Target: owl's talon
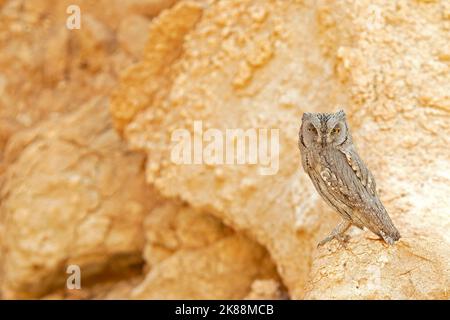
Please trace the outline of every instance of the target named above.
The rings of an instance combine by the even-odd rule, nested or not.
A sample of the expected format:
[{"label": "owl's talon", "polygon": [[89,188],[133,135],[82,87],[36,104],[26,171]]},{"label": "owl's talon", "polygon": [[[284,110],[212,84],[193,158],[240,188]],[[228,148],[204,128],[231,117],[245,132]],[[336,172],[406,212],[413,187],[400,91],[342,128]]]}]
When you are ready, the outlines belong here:
[{"label": "owl's talon", "polygon": [[340,236],[335,238],[338,240],[341,247],[346,248],[348,243],[350,239],[350,236],[342,234],[343,235],[338,235]]},{"label": "owl's talon", "polygon": [[333,239],[328,239],[328,237],[324,239],[317,244],[317,248],[319,248],[328,242],[332,240]]},{"label": "owl's talon", "polygon": [[318,248],[324,245],[330,241],[334,239],[336,239],[342,247],[346,247],[347,243],[348,243],[350,238],[348,235],[342,234],[334,234],[336,235],[331,235],[327,237],[318,243],[317,248]]},{"label": "owl's talon", "polygon": [[342,234],[341,237],[341,238],[340,242],[347,243],[349,242],[350,238],[350,236],[346,234]]},{"label": "owl's talon", "polygon": [[317,244],[317,248],[321,247],[322,246],[328,242],[334,239],[338,240],[341,245],[341,246],[345,247],[350,237],[344,233],[347,231],[347,230],[351,225],[350,221],[344,220],[335,227],[335,229],[330,233],[331,234]]}]

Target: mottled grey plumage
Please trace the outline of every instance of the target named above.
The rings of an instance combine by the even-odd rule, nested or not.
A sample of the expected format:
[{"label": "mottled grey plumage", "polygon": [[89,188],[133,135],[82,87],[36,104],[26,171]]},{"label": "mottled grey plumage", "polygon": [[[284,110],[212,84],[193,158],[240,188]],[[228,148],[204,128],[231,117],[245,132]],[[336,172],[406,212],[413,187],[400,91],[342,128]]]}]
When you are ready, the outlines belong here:
[{"label": "mottled grey plumage", "polygon": [[299,147],[301,154],[303,168],[311,179],[315,187],[324,200],[342,216],[342,222],[332,231],[330,235],[318,244],[322,245],[335,238],[340,241],[345,240],[344,233],[352,224],[362,229],[366,227],[379,236],[388,244],[392,244],[400,238],[400,234],[393,224],[386,210],[378,197],[374,178],[355,150],[346,120],[344,111],[341,110],[334,114],[318,113],[304,113],[299,134]]}]

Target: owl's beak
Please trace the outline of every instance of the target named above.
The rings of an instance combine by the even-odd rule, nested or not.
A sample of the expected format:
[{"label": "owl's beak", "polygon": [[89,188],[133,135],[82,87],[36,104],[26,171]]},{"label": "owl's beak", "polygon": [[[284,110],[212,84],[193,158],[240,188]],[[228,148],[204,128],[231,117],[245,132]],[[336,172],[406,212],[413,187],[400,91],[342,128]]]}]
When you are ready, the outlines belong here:
[{"label": "owl's beak", "polygon": [[319,134],[317,138],[317,142],[319,145],[320,143],[322,147],[324,147],[326,142],[326,138],[325,135],[323,135]]}]

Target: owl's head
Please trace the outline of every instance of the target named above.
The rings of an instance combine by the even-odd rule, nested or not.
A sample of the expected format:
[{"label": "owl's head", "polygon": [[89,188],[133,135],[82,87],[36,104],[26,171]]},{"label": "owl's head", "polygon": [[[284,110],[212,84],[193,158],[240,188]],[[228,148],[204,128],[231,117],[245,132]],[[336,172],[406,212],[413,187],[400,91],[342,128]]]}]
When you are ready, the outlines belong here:
[{"label": "owl's head", "polygon": [[304,113],[302,119],[302,123],[299,136],[300,140],[299,142],[306,148],[322,148],[330,146],[334,146],[335,147],[340,146],[346,143],[351,143],[351,137],[346,120],[346,116],[344,110],[340,110],[335,113]]}]

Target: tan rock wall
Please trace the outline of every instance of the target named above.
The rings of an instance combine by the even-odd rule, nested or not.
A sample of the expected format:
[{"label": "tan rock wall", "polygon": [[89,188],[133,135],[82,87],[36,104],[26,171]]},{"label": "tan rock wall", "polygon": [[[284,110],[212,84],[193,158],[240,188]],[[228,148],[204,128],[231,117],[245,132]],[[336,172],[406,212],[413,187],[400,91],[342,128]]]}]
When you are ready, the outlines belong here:
[{"label": "tan rock wall", "polygon": [[257,279],[267,279],[267,281],[276,281],[278,277],[274,265],[265,249],[242,234],[237,234],[215,217],[207,213],[194,210],[185,204],[173,201],[157,207],[147,216],[144,226],[146,233],[146,245],[144,252],[148,270],[145,280],[131,292],[131,298],[143,299],[242,299],[249,293],[252,282]]},{"label": "tan rock wall", "polygon": [[[111,127],[106,101],[102,99],[90,102],[75,113],[61,118],[57,124],[51,121],[15,135],[8,144],[5,155],[6,161],[10,162],[5,173],[5,180],[1,192],[1,213],[2,235],[0,243],[3,254],[1,261],[1,287],[4,298],[20,298],[35,297],[47,292],[51,289],[65,286],[67,265],[79,265],[84,280],[103,272],[112,272],[142,264],[141,252],[144,246],[144,236],[142,230],[144,215],[150,211],[155,200],[142,175],[143,156],[129,152]],[[117,270],[108,270],[112,264]]]},{"label": "tan rock wall", "polygon": [[[183,51],[170,65],[150,55],[126,73],[112,103],[112,111],[130,145],[151,155],[147,162],[147,180],[166,196],[178,196],[198,208],[211,208],[215,215],[236,229],[246,230],[269,250],[292,297],[327,298],[446,298],[450,274],[449,269],[448,162],[448,119],[449,67],[445,43],[449,43],[448,7],[445,1],[428,2],[352,1],[335,2],[321,1],[214,1],[202,10],[201,17],[187,33],[184,29],[177,38]],[[332,111],[342,104],[350,117],[355,143],[377,179],[381,197],[404,238],[395,248],[386,248],[369,233],[353,231],[354,239],[347,250],[333,250],[333,245],[316,251],[314,245],[331,227],[337,217],[323,205],[299,166],[299,157],[296,145],[300,116],[303,111]],[[178,128],[192,129],[194,120],[202,120],[204,127],[217,129],[262,127],[280,129],[280,170],[273,176],[259,176],[257,166],[212,166],[176,165],[170,161],[171,133]],[[153,29],[167,26],[183,11],[198,12],[194,3],[183,2],[153,23]],[[137,82],[157,83],[161,74],[169,74],[160,90],[141,91],[144,97],[134,100]],[[159,47],[173,46],[166,38],[151,33],[150,39]],[[147,65],[161,65],[165,73],[149,73]],[[430,262],[418,269],[414,253]],[[131,117],[120,117],[124,107],[129,109]],[[366,255],[359,258],[348,253],[354,250]],[[367,273],[379,275],[374,285]],[[333,290],[342,281],[346,282],[343,290]],[[341,261],[351,267],[336,268]],[[361,283],[356,291],[352,289],[355,282]],[[402,285],[393,289],[394,282]]]},{"label": "tan rock wall", "polygon": [[[106,97],[122,69],[141,57],[148,37],[147,30],[151,18],[177,1],[60,1],[55,7],[52,1],[38,0],[23,6],[18,1],[10,0],[1,7],[0,39],[3,49],[0,61],[5,81],[1,82],[3,93],[0,111],[1,167],[2,190],[0,211],[2,236],[0,240],[1,294],[4,298],[34,298],[55,290],[44,297],[49,299],[130,298],[134,288],[139,287],[132,297],[147,298],[165,298],[175,291],[185,298],[204,297],[213,294],[213,289],[225,286],[213,296],[224,298],[243,298],[256,278],[277,278],[274,266],[265,249],[243,235],[236,233],[206,212],[200,213],[175,201],[164,200],[150,187],[143,184],[143,157],[129,151],[111,129]],[[83,27],[75,32],[65,29],[66,9],[69,4],[80,5]],[[82,272],[82,290],[68,290],[65,286],[66,268],[70,264],[79,264]],[[155,275],[169,271],[176,273],[169,282],[160,287]],[[179,265],[193,258],[198,262],[189,266],[190,274],[188,280]],[[159,56],[165,58],[165,54],[178,55],[177,50],[163,50]],[[172,255],[172,259],[161,268],[162,259]],[[177,281],[185,283],[183,291],[177,287]],[[226,282],[223,277],[234,277],[234,282]],[[152,212],[152,206],[158,202],[162,203]],[[141,284],[147,271],[148,278]],[[170,29],[165,33],[170,38]]]},{"label": "tan rock wall", "polygon": [[[88,299],[139,298],[222,299],[358,299],[447,299],[450,286],[450,175],[450,123],[450,7],[447,1],[374,1],[198,0],[57,1],[43,0],[30,1],[0,0],[0,297],[7,298]],[[320,198],[300,166],[297,137],[302,111],[332,111],[342,107],[347,113],[357,149],[377,180],[378,193],[403,237],[395,246],[387,247],[368,231],[352,230],[350,243],[344,249],[333,242],[318,250],[315,245],[338,222],[338,217]],[[204,129],[266,128],[279,130],[279,162],[272,162],[273,175],[261,175],[261,165],[182,165],[171,162],[171,135],[177,128],[193,132],[194,121],[201,121]],[[81,265],[83,289],[71,291],[65,287],[67,264]],[[70,31],[65,28],[67,5],[78,4],[82,11],[82,30]]]},{"label": "tan rock wall", "polygon": [[339,38],[350,38],[341,16],[347,15],[347,25],[353,27],[353,41],[339,47],[336,54],[340,66],[337,77],[348,86],[349,109],[354,125],[358,130],[354,136],[369,167],[374,168],[382,198],[390,214],[398,225],[403,238],[395,248],[385,248],[382,244],[361,239],[347,252],[336,252],[329,255],[321,252],[315,257],[307,295],[308,298],[330,298],[447,299],[450,286],[450,237],[449,195],[450,150],[444,146],[449,144],[450,86],[450,67],[448,57],[450,37],[449,5],[447,1],[423,2],[402,2],[376,1],[369,4],[361,1],[346,1],[338,6],[323,5],[320,9],[323,17],[332,25],[340,25]]},{"label": "tan rock wall", "polygon": [[[344,95],[336,89],[338,85],[332,77],[333,64],[322,55],[314,27],[314,7],[292,2],[248,1],[213,2],[202,14],[201,18],[186,37],[183,29],[178,38],[184,51],[172,65],[154,58],[152,54],[146,55],[143,62],[128,70],[112,104],[112,111],[115,117],[121,120],[122,109],[125,105],[132,110],[140,110],[146,106],[125,129],[124,134],[132,147],[146,150],[151,156],[147,164],[147,180],[156,185],[165,196],[179,196],[196,207],[211,207],[216,215],[235,228],[248,230],[252,236],[269,249],[272,256],[278,263],[278,269],[294,296],[301,296],[309,270],[311,251],[314,245],[315,231],[319,227],[316,200],[309,197],[313,190],[298,170],[297,129],[298,107],[324,110],[327,105],[343,99]],[[170,163],[170,135],[173,130],[183,127],[192,130],[193,120],[203,120],[205,128],[249,128],[253,127],[284,128],[280,134],[281,154],[278,174],[270,176],[259,175],[257,166],[181,166]],[[154,21],[153,29],[166,29],[175,21],[183,21],[178,15],[184,16],[186,11],[197,12],[201,6],[188,2],[181,3]],[[136,99],[135,89],[142,83],[148,86],[159,83],[160,77],[148,71],[149,64],[153,66],[151,70],[158,68],[170,69],[171,76],[156,96],[144,89],[139,94],[150,98]],[[173,43],[157,34],[151,34],[149,43],[162,48],[170,47]]]},{"label": "tan rock wall", "polygon": [[[35,0],[31,1],[7,0],[0,8],[0,137],[0,160],[2,154],[2,150],[8,138],[17,130],[31,126],[37,122],[75,109],[93,97],[99,95],[109,95],[121,70],[138,58],[147,38],[147,29],[153,16],[174,4],[175,0],[116,1],[102,0],[98,1],[78,0]],[[81,11],[81,30],[67,30],[65,21],[69,16],[67,9],[69,5],[78,5]],[[135,29],[140,27],[140,33]]]}]

